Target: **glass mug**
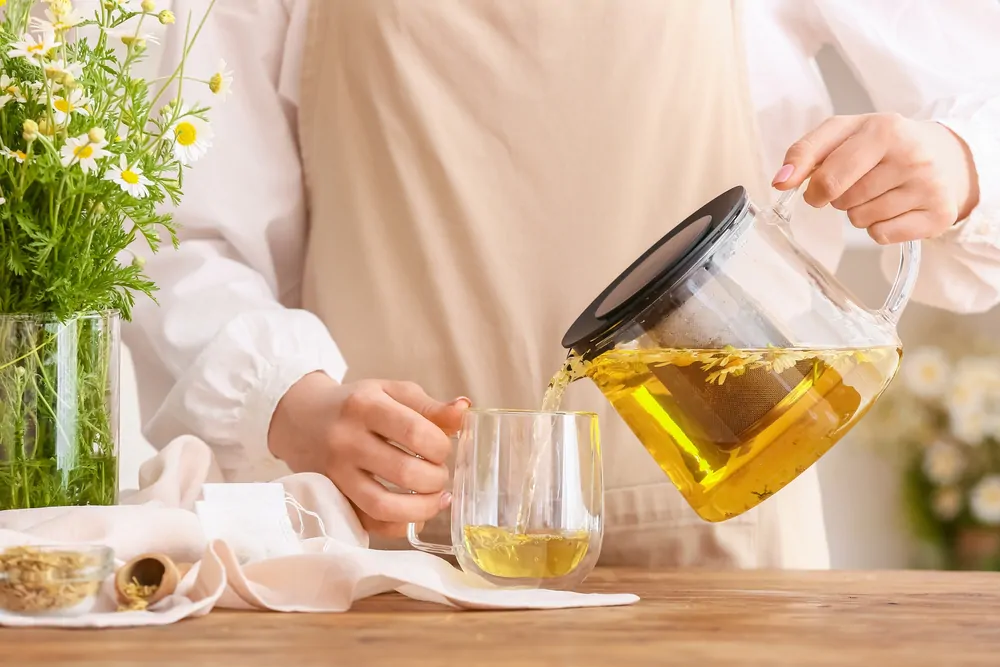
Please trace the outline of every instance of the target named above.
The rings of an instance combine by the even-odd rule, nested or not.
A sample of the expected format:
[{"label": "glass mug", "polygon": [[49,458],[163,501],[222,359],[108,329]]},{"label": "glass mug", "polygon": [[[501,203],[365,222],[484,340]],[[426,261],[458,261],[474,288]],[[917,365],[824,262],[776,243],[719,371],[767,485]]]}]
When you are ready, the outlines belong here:
[{"label": "glass mug", "polygon": [[599,558],[603,535],[603,476],[597,416],[593,413],[471,409],[465,413],[457,444],[451,512],[451,546],[422,542],[413,523],[408,527],[408,541],[413,547],[430,553],[454,555],[463,569],[499,586],[558,589],[574,588],[590,574]]}]

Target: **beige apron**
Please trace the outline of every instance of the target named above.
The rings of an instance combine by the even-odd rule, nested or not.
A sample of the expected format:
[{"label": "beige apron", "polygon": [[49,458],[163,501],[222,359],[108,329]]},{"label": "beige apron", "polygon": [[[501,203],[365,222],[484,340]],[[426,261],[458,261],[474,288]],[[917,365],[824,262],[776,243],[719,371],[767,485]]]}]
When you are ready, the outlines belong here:
[{"label": "beige apron", "polygon": [[[735,184],[744,184],[757,197],[767,197],[738,34],[738,9],[722,0],[314,0],[302,84],[300,139],[307,182],[311,229],[304,283],[304,306],[323,318],[350,365],[347,381],[369,378],[412,379],[442,401],[466,394],[480,407],[537,408],[546,383],[565,357],[560,338],[581,310],[647,247],[702,204]],[[750,567],[781,564],[779,537],[765,507],[717,526],[701,522],[589,381],[572,386],[566,407],[600,412],[606,485],[606,534],[601,562],[645,566],[689,565]],[[425,530],[424,537],[448,540],[445,513]]]}]

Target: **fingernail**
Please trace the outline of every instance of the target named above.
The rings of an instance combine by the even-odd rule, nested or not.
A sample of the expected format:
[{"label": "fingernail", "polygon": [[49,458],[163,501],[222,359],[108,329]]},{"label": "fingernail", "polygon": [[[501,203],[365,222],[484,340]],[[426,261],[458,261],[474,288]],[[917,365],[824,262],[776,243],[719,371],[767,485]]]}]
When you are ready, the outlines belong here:
[{"label": "fingernail", "polygon": [[440,504],[441,509],[445,509],[451,505],[453,497],[452,493],[448,492],[444,492],[441,497]]},{"label": "fingernail", "polygon": [[777,173],[772,181],[772,185],[777,185],[785,182],[793,175],[795,168],[793,164],[785,164]]},{"label": "fingernail", "polygon": [[466,409],[470,408],[472,403],[470,399],[466,397],[459,397],[448,404],[453,407],[458,407],[462,409]]}]

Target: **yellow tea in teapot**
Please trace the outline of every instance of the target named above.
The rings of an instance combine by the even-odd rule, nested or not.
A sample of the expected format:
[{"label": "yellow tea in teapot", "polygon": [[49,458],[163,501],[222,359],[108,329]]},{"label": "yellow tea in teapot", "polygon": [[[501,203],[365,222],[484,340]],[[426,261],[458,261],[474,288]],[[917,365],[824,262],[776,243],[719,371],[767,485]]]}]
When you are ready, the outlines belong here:
[{"label": "yellow tea in teapot", "polygon": [[588,551],[590,538],[587,531],[540,533],[525,533],[509,528],[479,525],[464,527],[465,548],[477,566],[486,573],[497,577],[512,578],[552,578],[565,576],[577,568]]},{"label": "yellow tea in teapot", "polygon": [[585,376],[592,380],[698,514],[707,521],[721,521],[745,512],[784,487],[830,449],[868,409],[894,376],[902,354],[896,346],[829,350],[789,348],[745,349],[612,349],[586,362],[571,353],[564,368],[554,377],[546,393],[544,409],[557,409],[568,383]]}]

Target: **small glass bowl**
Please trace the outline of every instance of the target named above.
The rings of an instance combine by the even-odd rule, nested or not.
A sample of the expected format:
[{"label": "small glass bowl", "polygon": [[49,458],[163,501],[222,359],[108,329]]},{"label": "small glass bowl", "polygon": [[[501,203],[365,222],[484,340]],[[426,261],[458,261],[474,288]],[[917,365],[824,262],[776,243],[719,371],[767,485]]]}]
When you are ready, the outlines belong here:
[{"label": "small glass bowl", "polygon": [[36,546],[11,547],[0,551],[0,610],[21,615],[42,616],[74,616],[87,613],[93,609],[98,598],[102,583],[114,570],[113,552],[109,547],[88,545],[68,546]]}]

